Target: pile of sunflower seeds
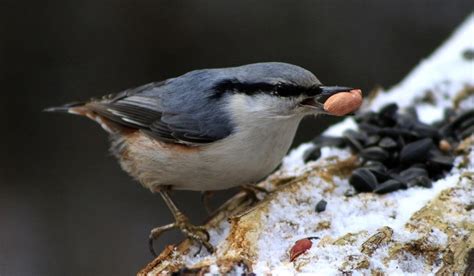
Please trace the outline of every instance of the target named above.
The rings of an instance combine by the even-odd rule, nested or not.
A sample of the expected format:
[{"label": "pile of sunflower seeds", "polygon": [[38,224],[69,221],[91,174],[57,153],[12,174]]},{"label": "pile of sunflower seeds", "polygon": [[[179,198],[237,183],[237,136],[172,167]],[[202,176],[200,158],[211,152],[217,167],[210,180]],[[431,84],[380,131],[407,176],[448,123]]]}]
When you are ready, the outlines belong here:
[{"label": "pile of sunflower seeds", "polygon": [[354,116],[358,125],[359,131],[348,130],[340,137],[319,136],[312,141],[316,145],[305,152],[304,157],[305,161],[316,160],[321,156],[321,148],[326,146],[341,147],[349,147],[357,154],[361,161],[361,167],[353,171],[349,181],[352,186],[359,192],[373,192],[382,194],[415,186],[431,187],[432,181],[440,178],[453,167],[454,156],[451,151],[460,141],[474,133],[474,110],[470,110],[460,114],[456,114],[451,110],[446,110],[445,121],[432,125],[424,124],[418,120],[415,109],[410,109],[405,113],[399,113],[397,104],[389,104],[376,113],[370,112]]}]

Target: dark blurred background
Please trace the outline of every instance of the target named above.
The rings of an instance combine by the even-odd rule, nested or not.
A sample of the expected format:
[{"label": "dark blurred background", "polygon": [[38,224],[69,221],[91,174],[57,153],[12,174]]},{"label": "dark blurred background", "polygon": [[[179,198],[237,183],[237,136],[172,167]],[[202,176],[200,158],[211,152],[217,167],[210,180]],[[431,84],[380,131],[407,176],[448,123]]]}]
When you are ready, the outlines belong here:
[{"label": "dark blurred background", "polygon": [[[128,177],[108,153],[107,136],[96,124],[83,118],[59,114],[41,113],[44,107],[118,91],[145,83],[179,75],[196,68],[223,67],[263,61],[282,61],[300,65],[314,72],[323,83],[361,87],[366,92],[378,85],[389,87],[397,83],[423,58],[430,54],[474,8],[474,1],[344,1],[189,1],[183,4],[176,1],[97,0],[25,1],[2,1],[0,5],[0,73],[1,88],[0,111],[2,153],[0,161],[0,275],[132,275],[152,259],[147,248],[147,236],[152,227],[171,222],[172,218],[159,196],[153,195]],[[180,206],[199,224],[206,216],[199,193],[178,192],[174,194]],[[311,139],[335,119],[314,120],[309,118],[300,127],[295,144]],[[181,235],[174,231],[156,243],[158,251],[167,243],[180,241]],[[230,193],[221,193],[214,201],[215,206]]]}]

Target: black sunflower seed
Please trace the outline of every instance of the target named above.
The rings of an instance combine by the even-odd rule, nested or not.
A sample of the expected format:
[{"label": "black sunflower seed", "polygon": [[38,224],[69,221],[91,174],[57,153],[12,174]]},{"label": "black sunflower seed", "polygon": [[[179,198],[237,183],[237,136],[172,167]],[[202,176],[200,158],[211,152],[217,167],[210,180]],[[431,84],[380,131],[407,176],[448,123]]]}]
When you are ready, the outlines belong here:
[{"label": "black sunflower seed", "polygon": [[413,168],[420,168],[426,170],[427,168],[427,166],[423,163],[417,163],[415,164],[414,164],[410,167]]},{"label": "black sunflower seed", "polygon": [[377,184],[377,180],[375,176],[368,169],[364,168],[361,168],[354,170],[349,180],[350,183],[357,191],[362,192],[368,192],[372,191],[376,188]]},{"label": "black sunflower seed", "polygon": [[396,114],[398,109],[398,105],[394,103],[390,103],[392,104],[388,104],[381,108],[379,112],[380,116],[385,117],[395,117]]},{"label": "black sunflower seed", "polygon": [[378,144],[381,148],[388,149],[392,149],[397,147],[398,146],[397,142],[393,139],[389,137],[385,137],[381,139]]},{"label": "black sunflower seed", "polygon": [[424,176],[428,176],[428,174],[426,170],[421,168],[415,167],[411,167],[399,173],[400,178],[407,182],[417,177]]},{"label": "black sunflower seed", "polygon": [[366,144],[366,146],[372,146],[377,144],[380,140],[380,136],[376,135],[372,135],[368,137]]},{"label": "black sunflower seed", "polygon": [[392,167],[397,166],[399,162],[399,152],[397,151],[392,151],[394,150],[390,151],[390,158],[384,162],[387,166]]},{"label": "black sunflower seed", "polygon": [[440,135],[439,130],[429,125],[419,122],[413,125],[411,130],[417,133],[419,137],[430,137],[434,139],[439,139],[440,137]]},{"label": "black sunflower seed", "polygon": [[314,161],[320,158],[321,156],[321,150],[319,146],[315,146],[306,150],[303,154],[303,158],[304,162],[313,161]]},{"label": "black sunflower seed", "polygon": [[363,149],[362,142],[360,142],[364,140],[364,137],[359,133],[353,130],[346,130],[343,135],[346,139],[347,143],[357,151],[359,151]]},{"label": "black sunflower seed", "polygon": [[434,170],[441,168],[442,169],[446,169],[448,170],[452,168],[454,164],[454,158],[453,156],[445,155],[434,155],[430,157],[429,156],[428,162]]},{"label": "black sunflower seed", "polygon": [[415,132],[411,130],[396,127],[392,128],[384,127],[385,128],[380,128],[377,133],[380,135],[392,137],[399,137],[399,136],[410,139],[415,139],[419,137],[418,133]]},{"label": "black sunflower seed", "polygon": [[465,111],[458,116],[456,118],[453,122],[454,125],[456,126],[469,119],[474,117],[474,109],[470,109],[470,110]]},{"label": "black sunflower seed", "polygon": [[348,130],[347,130],[343,133],[345,134],[352,137],[362,143],[366,141],[368,137],[367,136],[364,132],[360,132],[350,129]]},{"label": "black sunflower seed", "polygon": [[378,116],[376,113],[372,112],[364,112],[366,113],[362,113],[356,114],[356,116],[354,118],[357,123],[369,122],[370,123],[376,122],[378,118]]},{"label": "black sunflower seed", "polygon": [[469,110],[461,114],[456,117],[449,123],[445,125],[441,128],[441,133],[448,136],[452,133],[452,131],[462,124],[465,121],[473,117],[474,117],[474,109]]},{"label": "black sunflower seed", "polygon": [[383,168],[386,170],[386,168],[382,162],[370,160],[365,162],[364,161],[364,165],[368,167],[372,167]]},{"label": "black sunflower seed", "polygon": [[379,194],[383,194],[391,192],[402,189],[406,189],[407,187],[406,185],[401,182],[397,180],[392,179],[384,182],[377,186],[374,190],[374,192]]},{"label": "black sunflower seed", "polygon": [[398,136],[396,140],[397,140],[397,144],[399,148],[401,148],[405,146],[406,144],[406,143],[402,136]]},{"label": "black sunflower seed", "polygon": [[379,133],[380,129],[380,127],[367,123],[361,123],[360,122],[359,127],[360,130],[365,132],[370,135],[375,135]]},{"label": "black sunflower seed", "polygon": [[459,136],[461,138],[459,139],[464,139],[474,134],[474,125],[466,129],[461,132]]},{"label": "black sunflower seed", "polygon": [[408,187],[419,186],[427,188],[431,188],[432,187],[432,183],[431,179],[426,176],[418,176],[414,178],[407,182],[407,185]]},{"label": "black sunflower seed", "polygon": [[460,122],[460,127],[461,129],[465,129],[469,127],[474,126],[474,116],[471,118],[469,118],[465,120],[461,123]]},{"label": "black sunflower seed", "polygon": [[410,129],[415,123],[417,121],[413,119],[417,117],[406,115],[399,115],[397,119],[397,126],[404,129]]},{"label": "black sunflower seed", "polygon": [[[468,49],[470,48],[466,49],[462,52],[463,59],[464,58],[466,60],[473,60],[474,58],[474,49]],[[473,265],[474,263],[474,250],[471,250],[470,254],[472,255]],[[474,272],[474,269],[473,270]]]},{"label": "black sunflower seed", "polygon": [[378,182],[382,182],[390,178],[387,169],[381,162],[375,161],[368,161],[363,167],[371,171],[372,173],[376,178]]},{"label": "black sunflower seed", "polygon": [[360,154],[361,157],[367,160],[383,161],[389,158],[389,153],[383,149],[379,147],[374,147],[376,146],[372,147],[369,147],[361,150],[359,154]]},{"label": "black sunflower seed", "polygon": [[400,155],[400,161],[403,163],[414,163],[426,160],[428,156],[427,156],[430,149],[434,146],[433,142],[431,138],[425,138],[405,145],[402,149]]},{"label": "black sunflower seed", "polygon": [[[349,146],[363,159],[362,168],[354,170],[349,180],[350,184],[359,192],[373,191],[377,193],[385,193],[414,186],[431,187],[432,181],[441,177],[453,167],[454,158],[449,147],[456,148],[459,141],[474,133],[474,110],[468,110],[458,115],[454,109],[445,109],[445,120],[430,125],[419,121],[415,108],[406,108],[402,114],[398,113],[398,108],[396,104],[390,104],[381,108],[379,112],[358,113],[354,118],[358,125],[358,131],[352,130],[346,131],[343,136],[342,141],[332,140],[328,142],[323,139],[314,142],[321,145],[325,143]],[[442,141],[449,146],[440,147]]]},{"label": "black sunflower seed", "polygon": [[323,199],[321,200],[316,204],[315,211],[319,213],[324,211],[326,210],[327,202]]}]

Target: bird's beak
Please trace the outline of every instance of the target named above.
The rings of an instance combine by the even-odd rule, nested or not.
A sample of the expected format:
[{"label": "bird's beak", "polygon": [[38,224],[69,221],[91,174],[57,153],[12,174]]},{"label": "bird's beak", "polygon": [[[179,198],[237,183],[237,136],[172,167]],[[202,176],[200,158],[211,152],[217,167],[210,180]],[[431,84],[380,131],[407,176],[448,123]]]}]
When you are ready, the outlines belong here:
[{"label": "bird's beak", "polygon": [[348,92],[354,89],[354,88],[349,87],[337,86],[319,86],[320,92],[316,97],[317,101],[323,104],[329,97],[337,93],[342,92]]},{"label": "bird's beak", "polygon": [[319,90],[316,94],[315,96],[308,98],[304,99],[301,103],[302,106],[311,107],[309,108],[317,109],[322,112],[325,112],[323,108],[325,102],[328,98],[337,93],[342,92],[348,92],[354,89],[350,87],[336,86],[319,86],[317,89]]}]

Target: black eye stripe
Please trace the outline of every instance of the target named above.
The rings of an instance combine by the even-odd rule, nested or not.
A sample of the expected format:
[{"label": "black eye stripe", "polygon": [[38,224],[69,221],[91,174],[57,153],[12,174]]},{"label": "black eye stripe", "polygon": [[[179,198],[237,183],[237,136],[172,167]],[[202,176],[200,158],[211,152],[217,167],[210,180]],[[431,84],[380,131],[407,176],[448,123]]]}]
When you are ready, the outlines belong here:
[{"label": "black eye stripe", "polygon": [[224,93],[239,93],[248,95],[252,95],[261,93],[266,94],[272,94],[277,95],[283,97],[295,97],[303,95],[309,96],[313,96],[317,95],[321,93],[320,85],[315,85],[308,87],[299,86],[295,84],[287,83],[283,83],[273,84],[261,82],[253,83],[243,83],[238,81],[234,79],[228,79],[222,81],[218,83],[213,87],[216,92],[215,97],[220,97]]}]

